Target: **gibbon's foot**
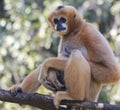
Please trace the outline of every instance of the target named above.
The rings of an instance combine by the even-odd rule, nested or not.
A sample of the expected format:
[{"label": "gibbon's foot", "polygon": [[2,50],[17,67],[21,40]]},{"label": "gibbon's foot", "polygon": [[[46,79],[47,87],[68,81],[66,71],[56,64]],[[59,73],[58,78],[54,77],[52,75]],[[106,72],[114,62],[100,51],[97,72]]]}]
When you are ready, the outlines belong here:
[{"label": "gibbon's foot", "polygon": [[54,104],[56,108],[57,109],[58,109],[61,101],[65,99],[68,100],[73,100],[73,99],[69,94],[67,91],[58,91],[54,97]]},{"label": "gibbon's foot", "polygon": [[54,84],[50,82],[52,81],[46,80],[43,82],[43,85],[48,89],[54,91],[56,91],[56,89],[54,85],[52,85]]},{"label": "gibbon's foot", "polygon": [[43,83],[43,84],[46,88],[51,90],[55,92],[60,90],[62,90],[60,91],[65,90],[65,86],[60,83],[56,78],[54,82],[50,81],[52,80],[47,80],[47,78]]},{"label": "gibbon's foot", "polygon": [[10,91],[10,92],[12,96],[16,96],[18,92],[19,93],[22,93],[23,92],[21,87],[18,86],[20,85],[15,85],[11,87],[10,87],[8,91]]},{"label": "gibbon's foot", "polygon": [[57,97],[54,97],[54,104],[57,110],[59,107],[60,103],[61,99],[60,101]]},{"label": "gibbon's foot", "polygon": [[56,93],[54,97],[54,101],[53,99],[54,103],[54,104],[57,110],[59,108],[60,102],[62,99],[61,95],[61,91],[60,91]]}]

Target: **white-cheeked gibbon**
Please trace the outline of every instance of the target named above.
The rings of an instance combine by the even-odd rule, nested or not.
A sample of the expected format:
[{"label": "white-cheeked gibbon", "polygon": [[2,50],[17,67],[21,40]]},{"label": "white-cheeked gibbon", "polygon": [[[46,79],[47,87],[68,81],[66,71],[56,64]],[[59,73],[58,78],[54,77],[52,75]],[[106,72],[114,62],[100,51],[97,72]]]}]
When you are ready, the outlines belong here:
[{"label": "white-cheeked gibbon", "polygon": [[[73,100],[82,100],[95,101],[97,98],[101,89],[102,85],[111,84],[115,83],[116,82],[120,79],[120,71],[118,66],[118,62],[117,62],[112,50],[109,45],[107,41],[99,31],[91,24],[87,22],[81,17],[79,13],[74,7],[70,6],[59,6],[53,10],[48,16],[48,21],[50,25],[54,32],[58,34],[60,36],[60,40],[58,52],[58,57],[54,57],[46,59],[39,67],[26,77],[24,81],[19,85],[12,86],[10,89],[13,92],[17,90],[15,89],[19,87],[21,88],[23,92],[32,92],[36,90],[41,84],[43,84],[48,88],[52,90],[56,90],[56,94],[54,98],[54,104],[58,109],[60,101],[64,99]],[[64,90],[62,88],[63,86]],[[60,76],[57,75],[59,74]]]}]

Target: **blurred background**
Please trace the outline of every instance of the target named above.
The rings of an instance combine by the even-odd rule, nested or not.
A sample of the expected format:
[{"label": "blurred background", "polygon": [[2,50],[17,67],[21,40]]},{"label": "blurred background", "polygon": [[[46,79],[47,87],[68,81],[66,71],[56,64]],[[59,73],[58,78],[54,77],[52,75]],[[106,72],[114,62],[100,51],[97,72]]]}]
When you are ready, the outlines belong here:
[{"label": "blurred background", "polygon": [[[57,55],[57,51],[59,39],[56,34],[53,33],[48,24],[47,20],[47,16],[50,10],[51,10],[57,6],[62,4],[66,5],[72,5],[77,8],[82,16],[89,22],[93,23],[107,39],[111,47],[115,54],[117,60],[120,62],[120,0],[15,0],[17,1],[11,0],[0,0],[0,88],[7,89],[14,84],[20,83],[25,77],[27,75],[41,63],[44,59],[48,57]],[[112,86],[103,87],[101,94],[100,92],[99,101],[101,102],[120,103],[120,82]],[[5,102],[0,102],[0,110],[39,110],[33,107],[27,106],[22,108],[17,104],[13,104]],[[48,94],[53,94],[43,87],[38,90],[39,93]]]}]

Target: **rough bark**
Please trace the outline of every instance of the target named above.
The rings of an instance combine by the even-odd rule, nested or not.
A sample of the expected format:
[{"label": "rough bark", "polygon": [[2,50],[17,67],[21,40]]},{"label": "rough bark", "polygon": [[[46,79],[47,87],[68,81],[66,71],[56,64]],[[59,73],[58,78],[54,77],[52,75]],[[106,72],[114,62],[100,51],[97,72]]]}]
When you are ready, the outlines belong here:
[{"label": "rough bark", "polygon": [[[30,105],[36,107],[37,107],[43,110],[56,110],[53,103],[53,97],[48,95],[43,95],[36,93],[22,93],[12,94],[8,91],[0,89],[0,100],[2,101],[15,103],[22,104]],[[63,100],[65,101],[61,101],[61,105],[67,105],[67,107],[60,107],[59,110],[81,110],[81,107],[83,108],[82,110],[120,110],[120,105],[114,105],[103,103],[94,102],[86,101],[71,101]]]}]

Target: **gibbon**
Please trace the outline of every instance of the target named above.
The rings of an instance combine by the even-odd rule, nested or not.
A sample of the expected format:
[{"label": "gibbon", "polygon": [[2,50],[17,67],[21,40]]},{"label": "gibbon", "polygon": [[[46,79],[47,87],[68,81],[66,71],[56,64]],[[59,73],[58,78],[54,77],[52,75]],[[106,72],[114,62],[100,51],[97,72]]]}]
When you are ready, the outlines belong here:
[{"label": "gibbon", "polygon": [[[120,71],[118,65],[118,63],[107,41],[99,31],[91,24],[87,22],[81,17],[79,13],[74,7],[70,6],[59,6],[53,10],[48,16],[48,21],[54,32],[58,34],[60,36],[60,40],[58,52],[58,57],[49,58],[44,61],[37,69],[27,76],[23,82],[19,85],[14,86],[9,89],[13,92],[19,87],[21,88],[23,92],[32,92],[36,90],[41,84],[44,84],[47,88],[51,89],[58,88],[55,96],[54,99],[54,103],[57,109],[59,106],[60,101],[64,99],[73,100],[81,100],[96,101],[96,100],[103,85],[112,84],[116,82],[120,79]],[[58,72],[62,76],[64,76],[60,79],[64,81],[62,82],[58,79],[56,71],[58,71],[56,70],[62,71],[64,72]],[[64,86],[64,90],[60,89]],[[50,72],[48,72],[50,68],[51,68]],[[46,84],[46,78],[48,82]],[[49,75],[47,74],[50,73]]]}]

